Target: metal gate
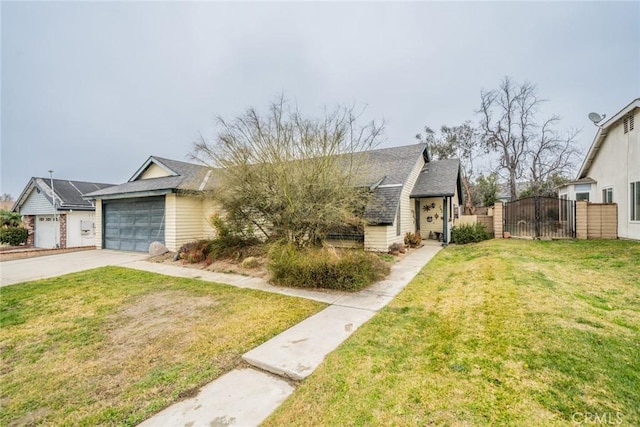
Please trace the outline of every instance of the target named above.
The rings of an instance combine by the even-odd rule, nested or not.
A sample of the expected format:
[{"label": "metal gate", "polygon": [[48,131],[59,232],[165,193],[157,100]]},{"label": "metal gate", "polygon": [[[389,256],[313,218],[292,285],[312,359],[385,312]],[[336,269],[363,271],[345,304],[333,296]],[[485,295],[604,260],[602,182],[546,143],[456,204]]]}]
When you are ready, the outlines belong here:
[{"label": "metal gate", "polygon": [[575,201],[565,199],[541,197],[532,197],[505,203],[503,223],[504,231],[515,237],[523,237],[538,238],[542,237],[561,238],[575,238]]}]

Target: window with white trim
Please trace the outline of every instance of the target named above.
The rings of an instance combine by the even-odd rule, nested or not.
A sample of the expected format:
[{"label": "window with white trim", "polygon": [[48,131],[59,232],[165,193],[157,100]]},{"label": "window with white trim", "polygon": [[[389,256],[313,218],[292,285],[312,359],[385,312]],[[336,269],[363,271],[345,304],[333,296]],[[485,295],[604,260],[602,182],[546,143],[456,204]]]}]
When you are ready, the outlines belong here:
[{"label": "window with white trim", "polygon": [[578,201],[583,201],[581,200],[589,201],[590,199],[590,193],[588,192],[577,192],[575,195],[575,200]]},{"label": "window with white trim", "polygon": [[613,203],[613,188],[609,187],[610,188],[606,188],[602,189],[602,203]]},{"label": "window with white trim", "polygon": [[630,183],[630,221],[640,221],[640,181]]}]

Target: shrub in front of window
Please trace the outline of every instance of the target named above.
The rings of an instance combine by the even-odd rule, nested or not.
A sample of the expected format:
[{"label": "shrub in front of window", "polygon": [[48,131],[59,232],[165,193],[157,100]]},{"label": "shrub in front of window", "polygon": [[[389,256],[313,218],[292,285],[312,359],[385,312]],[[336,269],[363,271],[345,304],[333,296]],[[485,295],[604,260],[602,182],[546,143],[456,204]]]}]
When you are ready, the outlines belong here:
[{"label": "shrub in front of window", "polygon": [[452,242],[459,244],[464,244],[483,241],[491,238],[490,233],[486,229],[483,224],[477,223],[472,225],[468,224],[460,226],[454,226],[451,231]]}]

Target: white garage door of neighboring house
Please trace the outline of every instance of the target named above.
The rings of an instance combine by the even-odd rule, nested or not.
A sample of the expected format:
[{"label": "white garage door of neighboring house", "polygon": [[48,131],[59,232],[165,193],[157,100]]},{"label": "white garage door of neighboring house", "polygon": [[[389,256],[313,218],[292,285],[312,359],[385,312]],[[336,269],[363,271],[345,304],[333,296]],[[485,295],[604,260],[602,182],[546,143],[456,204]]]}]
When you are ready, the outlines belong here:
[{"label": "white garage door of neighboring house", "polygon": [[159,241],[164,244],[165,214],[165,200],[162,196],[153,198],[111,201],[103,201],[104,248],[109,249],[146,252],[149,248],[150,242]]},{"label": "white garage door of neighboring house", "polygon": [[52,215],[36,215],[35,232],[35,236],[34,241],[35,247],[44,248],[54,248],[59,240],[59,218],[55,217]]}]

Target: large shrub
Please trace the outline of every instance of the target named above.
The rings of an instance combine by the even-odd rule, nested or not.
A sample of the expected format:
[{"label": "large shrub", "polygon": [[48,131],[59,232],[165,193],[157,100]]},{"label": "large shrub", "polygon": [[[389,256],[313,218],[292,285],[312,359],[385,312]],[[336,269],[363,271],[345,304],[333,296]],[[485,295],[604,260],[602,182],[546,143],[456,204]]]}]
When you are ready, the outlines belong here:
[{"label": "large shrub", "polygon": [[27,242],[28,234],[28,230],[24,228],[20,227],[2,227],[0,230],[0,243],[4,243],[13,246],[17,246]]},{"label": "large shrub", "polygon": [[8,210],[0,209],[0,226],[5,227],[17,227],[21,226],[22,222],[21,216],[19,213],[10,211]]},{"label": "large shrub", "polygon": [[486,229],[483,224],[477,223],[472,225],[468,224],[460,226],[454,226],[451,231],[452,236],[452,240],[454,243],[463,244],[482,241],[492,238],[490,234]]},{"label": "large shrub", "polygon": [[359,290],[386,276],[389,272],[389,266],[376,255],[358,250],[346,250],[338,251],[332,248],[309,248],[301,250],[290,244],[273,245],[269,253],[268,267],[271,273],[271,278],[274,284],[284,286],[310,288],[320,288],[353,291]]}]

